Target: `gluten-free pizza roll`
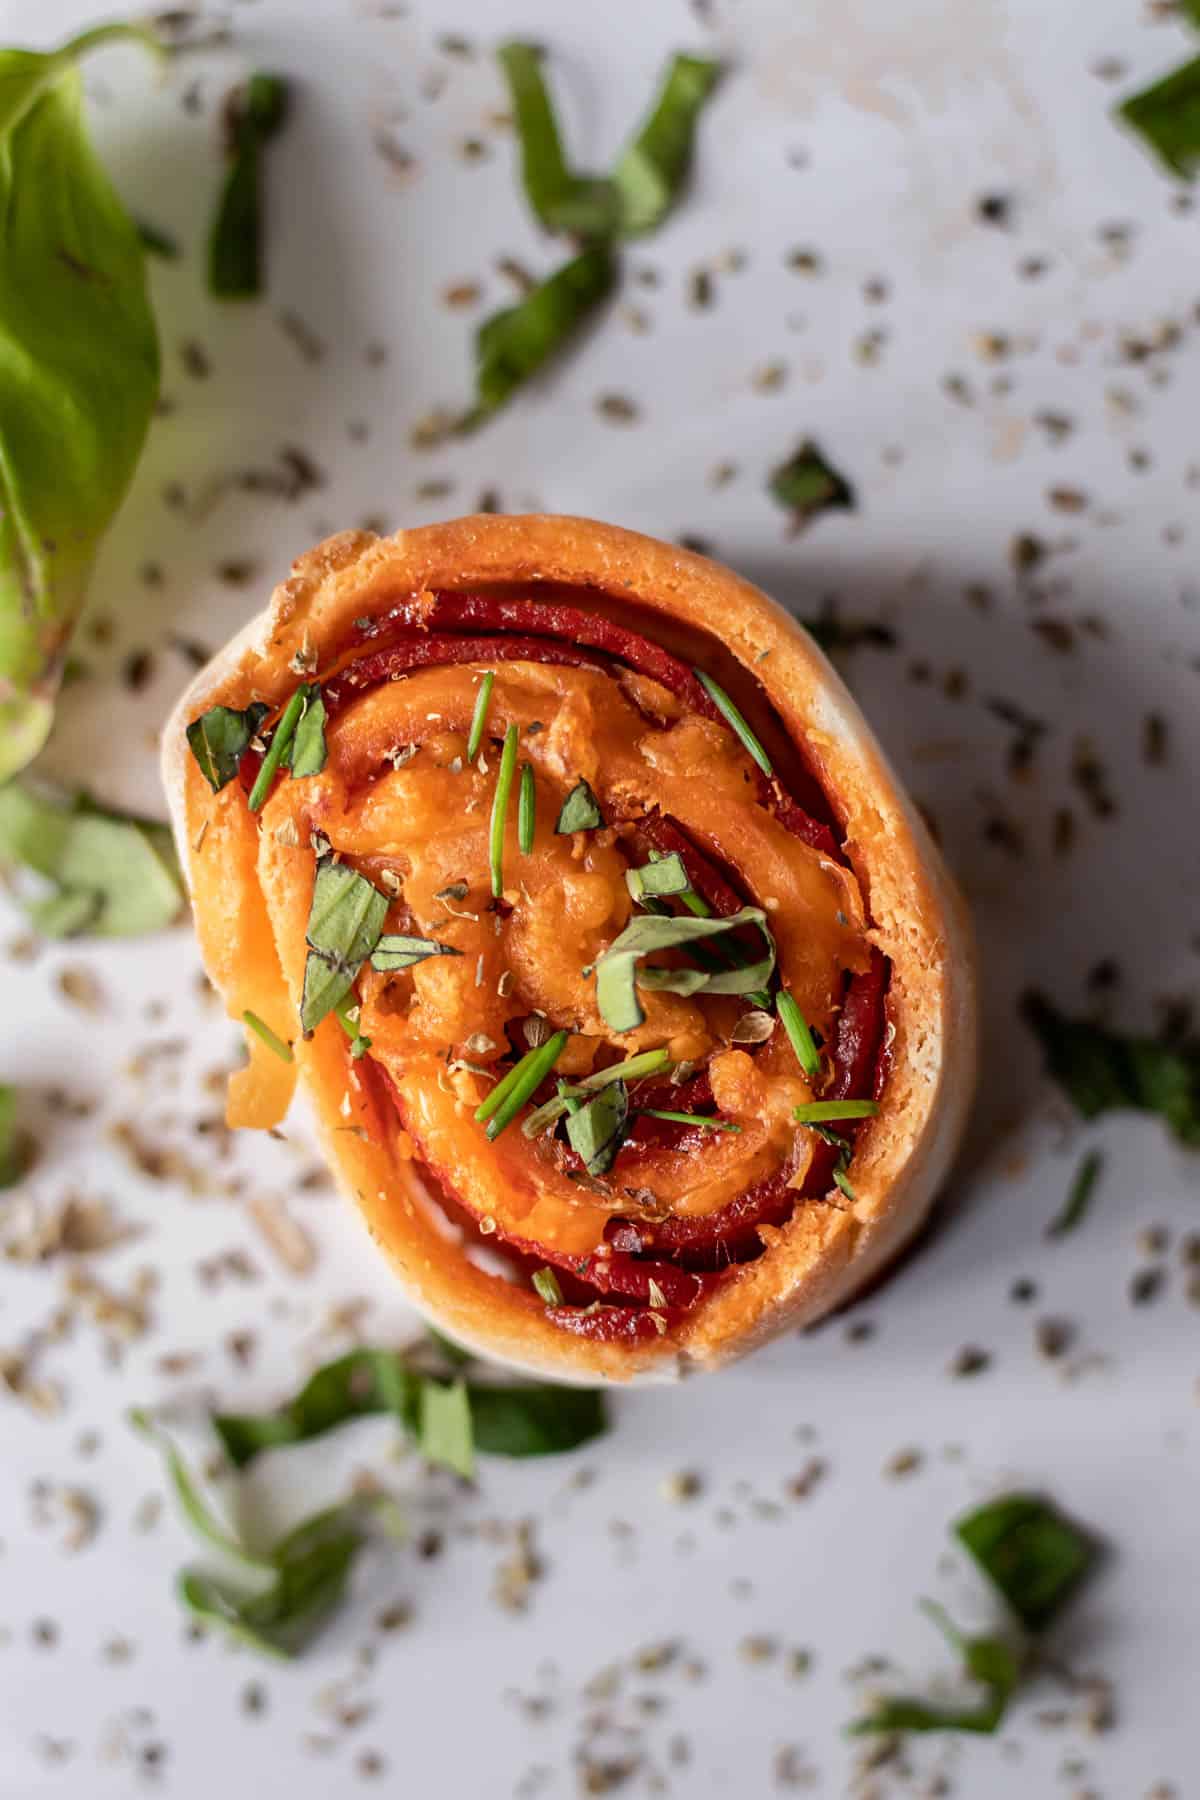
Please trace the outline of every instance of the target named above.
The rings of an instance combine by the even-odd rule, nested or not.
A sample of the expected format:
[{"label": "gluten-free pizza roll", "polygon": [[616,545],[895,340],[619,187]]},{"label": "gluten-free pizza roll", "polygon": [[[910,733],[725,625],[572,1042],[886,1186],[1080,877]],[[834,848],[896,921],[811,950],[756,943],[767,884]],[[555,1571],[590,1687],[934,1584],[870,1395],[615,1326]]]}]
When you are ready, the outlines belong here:
[{"label": "gluten-free pizza roll", "polygon": [[300,558],[266,610],[194,680],[167,728],[163,769],[206,964],[230,1011],[245,1024],[250,1062],[231,1079],[230,1123],[270,1126],[284,1116],[297,1076],[310,1094],[330,1165],[419,1310],[451,1336],[479,1352],[565,1380],[661,1378],[723,1362],[842,1303],[891,1260],[923,1221],[961,1133],[975,1071],[974,988],[968,925],[938,853],[840,680],[806,632],[758,590],[709,560],[625,530],[574,518],[485,516],[379,537],[347,532]]}]

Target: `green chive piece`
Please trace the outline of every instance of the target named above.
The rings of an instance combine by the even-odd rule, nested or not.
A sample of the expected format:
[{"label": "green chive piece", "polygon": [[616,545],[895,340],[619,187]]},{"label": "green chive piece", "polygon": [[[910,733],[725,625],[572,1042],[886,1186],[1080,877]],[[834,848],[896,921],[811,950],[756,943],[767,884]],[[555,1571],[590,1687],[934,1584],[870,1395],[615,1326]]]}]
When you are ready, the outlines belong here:
[{"label": "green chive piece", "polygon": [[495,677],[494,672],[488,670],[483,677],[477,695],[467,743],[467,760],[472,763],[478,754],[482,743]]},{"label": "green chive piece", "polygon": [[246,1009],[242,1015],[243,1022],[250,1029],[283,1061],[290,1064],[294,1061],[294,1054],[291,1045],[280,1037],[256,1014]]},{"label": "green chive piece", "polygon": [[683,1111],[674,1111],[649,1108],[636,1109],[639,1115],[666,1121],[687,1124],[716,1131],[739,1133],[743,1128],[734,1122],[716,1119],[700,1114]]},{"label": "green chive piece", "polygon": [[815,1079],[821,1072],[821,1058],[809,1026],[801,1010],[790,993],[782,988],[776,997],[776,1010],[803,1071],[810,1080]]},{"label": "green chive piece", "polygon": [[533,848],[535,831],[536,795],[534,772],[531,763],[525,762],[521,766],[518,806],[518,841],[522,855],[531,855]]},{"label": "green chive piece", "polygon": [[360,1060],[371,1047],[371,1040],[361,1033],[358,1022],[349,1016],[354,1011],[358,1009],[358,1002],[351,993],[342,999],[334,1009],[337,1018],[347,1036],[351,1039],[351,1055],[354,1060]]},{"label": "green chive piece", "polygon": [[515,775],[519,732],[518,724],[514,723],[507,728],[499,767],[490,824],[490,850],[491,884],[493,897],[501,897],[503,890],[503,856],[505,828],[510,797]]},{"label": "green chive piece", "polygon": [[572,1103],[616,1080],[629,1082],[668,1070],[673,1064],[666,1048],[643,1052],[582,1078],[572,1085],[560,1082],[558,1096],[544,1103],[524,1122],[523,1129],[528,1136],[536,1136],[559,1118],[564,1112],[573,1110]]},{"label": "green chive piece", "polygon": [[260,811],[266,800],[276,773],[291,742],[306,702],[307,688],[301,685],[291,697],[275,729],[249,797],[248,806],[251,813]]},{"label": "green chive piece", "polygon": [[772,777],[774,773],[772,765],[762,745],[732,700],[722,687],[709,676],[696,667],[693,672],[721,714],[730,726],[748,753],[767,777]]},{"label": "green chive piece", "polygon": [[817,1101],[797,1106],[794,1110],[794,1117],[797,1123],[808,1124],[839,1120],[863,1119],[876,1116],[880,1110],[877,1102],[863,1099]]},{"label": "green chive piece", "polygon": [[840,1163],[833,1169],[833,1180],[842,1193],[852,1202],[856,1200],[856,1195],[844,1167]]},{"label": "green chive piece", "polygon": [[1046,1237],[1057,1238],[1076,1228],[1082,1221],[1090,1205],[1093,1192],[1103,1167],[1103,1154],[1097,1150],[1092,1150],[1083,1159],[1073,1179],[1066,1201],[1056,1216],[1046,1228]]},{"label": "green chive piece", "polygon": [[505,1130],[553,1068],[566,1044],[568,1033],[560,1030],[542,1045],[526,1054],[476,1111],[476,1120],[487,1119],[486,1134],[492,1141]]},{"label": "green chive piece", "polygon": [[549,1266],[536,1270],[531,1279],[535,1291],[547,1306],[557,1306],[563,1304],[563,1295],[557,1276]]}]

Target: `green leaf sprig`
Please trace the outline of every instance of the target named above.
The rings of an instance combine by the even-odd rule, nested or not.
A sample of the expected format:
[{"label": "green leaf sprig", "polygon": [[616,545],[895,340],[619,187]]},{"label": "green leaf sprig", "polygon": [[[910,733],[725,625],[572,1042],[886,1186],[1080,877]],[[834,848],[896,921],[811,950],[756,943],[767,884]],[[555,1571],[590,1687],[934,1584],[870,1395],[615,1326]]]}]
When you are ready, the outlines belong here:
[{"label": "green leaf sprig", "polygon": [[1022,1014],[1042,1045],[1048,1071],[1083,1117],[1090,1120],[1110,1110],[1136,1110],[1159,1115],[1179,1142],[1200,1147],[1200,1042],[1120,1034],[1083,1019],[1070,1019],[1041,994],[1029,993],[1022,1000]]},{"label": "green leaf sprig", "polygon": [[[615,1033],[631,1032],[644,1022],[645,1015],[637,996],[637,986],[684,994],[700,992],[745,995],[762,989],[775,969],[775,945],[762,908],[746,907],[724,919],[646,915],[633,918],[596,962],[597,1007],[606,1022]],[[767,947],[763,957],[742,967],[709,971],[698,969],[674,969],[644,964],[643,958],[658,951],[687,948],[692,944],[752,924],[758,926]]]},{"label": "green leaf sprig", "polygon": [[575,237],[581,248],[515,305],[490,316],[479,329],[476,341],[476,402],[461,424],[472,430],[500,409],[520,386],[557,354],[615,287],[619,272],[616,246],[621,239],[644,235],[658,227],[681,197],[687,182],[699,116],[720,75],[719,64],[680,54],[670,61],[651,112],[618,160],[610,178],[580,175],[568,165],[537,45],[513,41],[503,45],[497,55],[509,92],[520,149],[522,185],[532,212],[545,229]]},{"label": "green leaf sprig", "polygon": [[144,250],[137,230],[91,145],[85,121],[79,60],[106,43],[134,42],[159,52],[159,39],[142,25],[117,23],[88,30],[51,53],[0,49],[0,398],[0,783],[21,770],[41,748],[49,731],[70,635],[83,605],[93,557],[129,487],[157,401],[159,378],[159,343],[147,292]]},{"label": "green leaf sprig", "polygon": [[285,81],[280,76],[255,72],[229,107],[229,166],[225,176],[209,240],[209,289],[215,298],[240,299],[256,297],[263,288],[262,212],[263,152],[282,127],[287,115],[288,93]]},{"label": "green leaf sprig", "polygon": [[927,1601],[922,1606],[962,1659],[964,1675],[984,1689],[979,1702],[958,1707],[938,1705],[907,1697],[885,1699],[848,1728],[852,1735],[953,1730],[990,1734],[999,1729],[1030,1660],[1032,1638],[1048,1629],[1095,1564],[1098,1551],[1093,1539],[1040,1496],[1015,1492],[990,1501],[955,1522],[953,1532],[1010,1610],[1025,1635],[1015,1643],[997,1634],[966,1636],[951,1623],[943,1609]]},{"label": "green leaf sprig", "polygon": [[184,897],[170,829],[155,822],[101,808],[82,793],[69,800],[49,797],[23,781],[0,787],[0,864],[26,869],[52,886],[50,893],[27,907],[32,924],[45,936],[57,938],[76,935],[131,936],[164,929],[178,918]]}]

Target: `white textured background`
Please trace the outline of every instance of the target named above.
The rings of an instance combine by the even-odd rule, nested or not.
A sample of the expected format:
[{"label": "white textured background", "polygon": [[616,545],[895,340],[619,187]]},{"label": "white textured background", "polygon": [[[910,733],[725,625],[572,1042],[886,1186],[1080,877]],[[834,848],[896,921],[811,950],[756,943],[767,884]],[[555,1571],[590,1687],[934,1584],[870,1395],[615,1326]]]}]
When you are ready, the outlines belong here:
[{"label": "white textured background", "polygon": [[[313,537],[369,518],[404,524],[472,509],[486,488],[506,507],[588,512],[669,536],[690,532],[807,615],[835,593],[846,617],[887,622],[900,643],[842,659],[854,689],[939,829],[978,913],[988,1010],[988,1064],[974,1145],[935,1234],[885,1288],[846,1318],[687,1390],[617,1399],[614,1434],[572,1460],[485,1467],[475,1496],[389,1460],[390,1431],[369,1426],[254,1476],[255,1502],[285,1518],[313,1508],[355,1467],[386,1469],[445,1547],[429,1560],[404,1550],[364,1567],[354,1602],[301,1663],[279,1670],[186,1638],[168,1583],[192,1547],[173,1518],[138,1529],[160,1471],[121,1419],[128,1404],[209,1391],[241,1407],[275,1400],[314,1357],[341,1347],[330,1308],[363,1296],[368,1337],[393,1338],[407,1321],[355,1225],[321,1192],[292,1192],[303,1143],[238,1142],[226,1166],[252,1192],[283,1195],[321,1250],[309,1277],[281,1271],[237,1200],[139,1176],[108,1135],[119,1119],[195,1157],[205,1073],[234,1059],[234,1030],[198,1002],[191,935],[3,961],[0,1078],[93,1100],[87,1120],[35,1114],[45,1153],[22,1201],[103,1194],[144,1233],[91,1266],[115,1290],[154,1270],[153,1329],[112,1366],[88,1323],[37,1355],[66,1404],[47,1422],[6,1401],[0,1500],[0,1793],[8,1797],[249,1794],[574,1795],[591,1759],[633,1760],[628,1793],[767,1796],[788,1769],[822,1793],[1101,1797],[1196,1794],[1198,1327],[1178,1249],[1198,1217],[1196,1166],[1154,1123],[1120,1118],[1084,1133],[1043,1082],[1014,997],[1032,979],[1076,1010],[1100,958],[1121,962],[1114,1017],[1137,1026],[1194,985],[1198,905],[1195,508],[1200,363],[1196,227],[1170,182],[1108,117],[1113,99],[1193,53],[1186,31],[1127,0],[711,0],[711,5],[420,0],[391,9],[343,0],[259,0],[230,9],[236,44],[157,77],[129,50],[89,64],[99,140],[133,208],[185,241],[186,260],[153,268],[169,400],[94,580],[92,613],[115,621],[111,645],[80,639],[92,678],[66,694],[48,768],[158,812],[153,736],[186,672],[170,635],[221,642]],[[472,314],[442,304],[447,285],[480,281],[490,308],[511,298],[496,257],[554,265],[520,204],[490,43],[515,31],[547,40],[569,141],[582,162],[603,167],[676,47],[727,56],[736,69],[704,117],[695,190],[661,235],[627,254],[623,298],[652,324],[639,336],[617,306],[548,377],[473,440],[423,454],[409,444],[417,420],[468,395]],[[1048,1674],[1019,1702],[999,1740],[932,1740],[866,1777],[840,1730],[858,1706],[854,1666],[884,1653],[897,1685],[929,1684],[947,1657],[913,1602],[937,1593],[969,1624],[990,1616],[978,1582],[945,1556],[947,1522],[970,1501],[1012,1481],[1044,1487],[1111,1542],[1111,1558],[1055,1639],[1065,1665],[1114,1681],[1116,1725],[1089,1735],[1078,1694]],[[255,65],[295,80],[295,117],[270,152],[269,299],[223,311],[204,296],[201,248],[217,175],[214,114],[225,86]],[[854,483],[861,503],[790,541],[764,476],[808,432]],[[298,505],[212,493],[214,479],[296,444],[319,461],[326,485]],[[64,1267],[3,1274],[0,1343],[22,1347],[59,1303]],[[108,10],[67,0],[6,0],[2,37],[41,46]],[[529,1516],[546,1566],[523,1615],[497,1608],[491,1580]],[[1042,1236],[1088,1142],[1109,1159],[1090,1219],[1061,1243]],[[37,1502],[37,1483],[86,1489],[103,1515],[93,1543],[73,1554]],[[1048,722],[1032,780],[1011,780],[997,695]],[[1070,775],[1081,736],[1102,755],[1119,812],[1098,821]],[[1154,1304],[1128,1301],[1151,1225],[1170,1234]],[[1030,597],[1015,580],[1008,546],[1019,531],[1050,546]],[[84,964],[104,989],[95,1016],[64,1002],[56,977]],[[1035,1319],[1070,1320],[1074,1344],[1058,1365],[1034,1349]],[[1168,764],[1147,769],[1138,749],[1147,711],[1170,722]],[[256,1278],[205,1284],[197,1265],[240,1247]],[[1029,626],[1038,614],[1076,624],[1076,649],[1057,654]],[[291,307],[326,345],[310,365],[279,326]],[[985,191],[1012,195],[1010,229],[981,225],[973,204]],[[132,699],[119,670],[133,649],[153,652],[152,682]],[[607,423],[594,401],[615,391],[637,399],[636,425]],[[688,274],[718,265],[712,309],[688,307]],[[699,1498],[673,1505],[661,1485],[681,1468],[703,1475]],[[1051,822],[1064,805],[1078,816],[1075,850],[1053,855]],[[964,1343],[993,1358],[971,1381],[946,1372]],[[375,1616],[391,1600],[412,1603],[412,1625],[381,1636]],[[639,1647],[680,1643],[668,1667],[630,1670]],[[182,1041],[139,1079],[129,1059],[162,1039]],[[1023,837],[1021,857],[986,836],[997,812]],[[1178,344],[1131,360],[1164,320],[1180,327]],[[814,1457],[827,1466],[804,1500],[787,1485]],[[616,1698],[588,1699],[588,1681],[616,1663]],[[1077,516],[1050,509],[1055,485],[1087,494]],[[249,1370],[225,1348],[236,1331],[258,1334]],[[401,177],[374,147],[381,134],[413,158]],[[924,1461],[900,1481],[883,1464],[910,1445]],[[785,266],[798,245],[822,256],[814,279]],[[203,344],[212,373],[189,376],[180,346]],[[227,559],[254,563],[248,588],[218,579]],[[1073,422],[1057,445],[1036,418],[1049,410]],[[754,372],[778,360],[787,379],[763,393]],[[755,1635],[779,1645],[761,1662],[738,1651]],[[492,153],[468,166],[459,145],[478,134]],[[159,1359],[183,1350],[195,1366],[172,1379]],[[810,1675],[788,1674],[793,1647],[814,1652]],[[467,60],[438,46],[448,32],[477,47]],[[1020,1277],[1038,1283],[1030,1306],[1008,1298]],[[979,353],[987,333],[1009,341],[999,361]],[[449,498],[420,500],[429,480],[453,481]]]}]

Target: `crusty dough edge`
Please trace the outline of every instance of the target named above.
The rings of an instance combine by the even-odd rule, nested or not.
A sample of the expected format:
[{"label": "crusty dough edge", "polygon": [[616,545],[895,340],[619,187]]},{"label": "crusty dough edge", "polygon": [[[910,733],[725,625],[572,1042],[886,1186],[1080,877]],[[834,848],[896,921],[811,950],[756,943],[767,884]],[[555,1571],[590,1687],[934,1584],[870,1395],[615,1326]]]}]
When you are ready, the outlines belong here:
[{"label": "crusty dough edge", "polygon": [[[385,596],[480,582],[559,583],[602,591],[643,611],[673,616],[718,637],[756,680],[813,762],[843,819],[848,851],[868,899],[874,940],[892,960],[893,1060],[881,1116],[860,1132],[854,1163],[855,1203],[803,1202],[789,1223],[764,1230],[769,1252],[737,1270],[687,1325],[660,1346],[599,1346],[547,1324],[519,1293],[490,1281],[483,1300],[476,1281],[460,1282],[463,1256],[452,1239],[425,1229],[417,1256],[404,1243],[428,1198],[415,1168],[392,1168],[386,1198],[380,1189],[380,1152],[336,1131],[337,1115],[308,1046],[298,1045],[301,1078],[310,1092],[329,1165],[395,1268],[407,1296],[425,1317],[477,1352],[558,1381],[662,1381],[729,1361],[786,1330],[810,1326],[870,1283],[922,1227],[962,1135],[976,1079],[977,1031],[973,944],[967,912],[938,851],[839,675],[807,632],[774,601],[736,574],[702,556],[622,528],[572,517],[481,515],[377,537],[367,532],[340,533],[299,558],[270,601],[191,681],[164,728],[162,772],[181,863],[191,883],[192,832],[188,828],[189,762],[184,727],[210,704],[245,704],[251,692],[278,703],[294,679],[286,665],[306,638],[319,649]],[[259,684],[254,678],[260,658],[270,652],[275,676]]]}]

